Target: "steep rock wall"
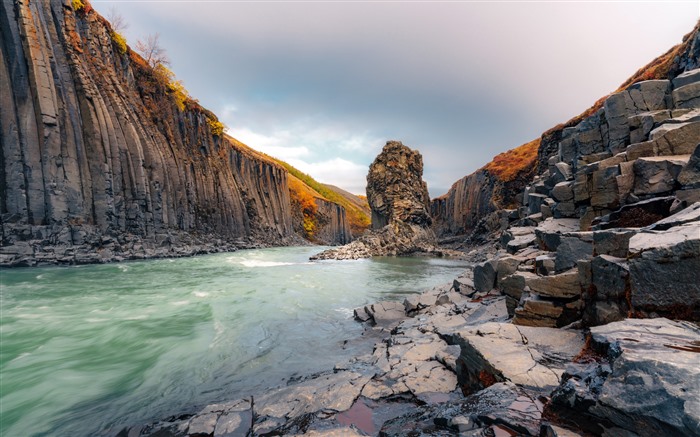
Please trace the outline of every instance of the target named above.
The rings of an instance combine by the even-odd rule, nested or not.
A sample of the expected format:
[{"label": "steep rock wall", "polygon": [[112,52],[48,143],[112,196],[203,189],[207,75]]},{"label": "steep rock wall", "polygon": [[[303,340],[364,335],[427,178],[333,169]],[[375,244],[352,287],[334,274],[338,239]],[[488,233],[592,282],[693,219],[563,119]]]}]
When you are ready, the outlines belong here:
[{"label": "steep rock wall", "polygon": [[264,234],[266,244],[279,244],[293,233],[286,171],[278,165],[263,161],[211,132],[210,123],[217,118],[191,101],[182,110],[146,63],[130,50],[122,54],[112,39],[109,24],[93,11],[77,12],[64,0],[20,1],[0,3],[0,181],[0,213],[2,229],[1,264],[32,264],[36,262],[87,262],[107,260],[112,256],[141,257],[187,254],[232,247],[232,243],[253,244]]},{"label": "steep rock wall", "polygon": [[[478,232],[499,230],[488,228],[483,229],[478,225],[485,220],[502,228],[509,220],[488,220],[490,215],[500,209],[521,207],[532,197],[536,200],[546,198],[549,192],[541,187],[534,187],[527,197],[523,197],[523,189],[532,182],[535,175],[542,174],[548,170],[553,174],[555,162],[571,160],[571,156],[560,159],[561,142],[568,151],[574,149],[584,155],[605,151],[613,155],[623,150],[628,145],[641,140],[656,120],[646,120],[647,126],[639,125],[643,120],[633,120],[637,125],[628,126],[618,126],[618,120],[606,120],[604,107],[607,97],[600,99],[590,108],[574,118],[543,133],[538,142],[538,147],[531,159],[527,158],[528,165],[523,166],[515,177],[503,179],[489,170],[490,164],[456,182],[446,194],[435,199],[430,203],[434,230],[439,238],[445,239],[457,235],[468,235],[479,227]],[[633,84],[650,80],[671,80],[683,73],[700,67],[700,48],[699,23],[692,32],[684,37],[683,42],[643,67],[619,87],[618,93],[630,88]],[[541,209],[537,203],[526,205],[525,215]],[[672,94],[666,93],[669,102],[672,107]],[[686,108],[696,105],[690,101],[684,104]],[[573,146],[574,137],[582,139]],[[635,138],[631,137],[629,131],[635,131]]]},{"label": "steep rock wall", "polygon": [[317,198],[315,200],[317,207],[317,213],[318,229],[315,235],[317,242],[330,245],[341,245],[349,243],[353,238],[349,224],[346,215],[346,210],[341,206],[333,202]]}]

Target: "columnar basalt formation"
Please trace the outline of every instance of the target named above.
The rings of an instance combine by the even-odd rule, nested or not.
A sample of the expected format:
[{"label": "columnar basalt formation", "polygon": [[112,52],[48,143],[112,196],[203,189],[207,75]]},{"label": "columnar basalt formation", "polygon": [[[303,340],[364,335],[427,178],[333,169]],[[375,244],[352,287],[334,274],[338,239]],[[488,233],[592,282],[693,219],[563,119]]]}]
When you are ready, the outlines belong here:
[{"label": "columnar basalt formation", "polygon": [[374,256],[397,255],[436,251],[436,243],[434,234],[430,227],[432,221],[429,212],[429,198],[426,184],[422,179],[423,165],[420,153],[405,146],[400,142],[388,141],[382,151],[371,165],[367,178],[367,198],[371,209],[372,223],[372,230],[350,244],[318,254],[312,259],[356,259]]},{"label": "columnar basalt formation", "polygon": [[87,6],[77,11],[64,0],[21,1],[0,3],[0,177],[0,222],[2,229],[1,265],[30,265],[38,263],[74,263],[107,261],[116,259],[184,255],[259,244],[283,244],[294,236],[286,169],[225,137],[216,117],[192,100],[178,101],[168,83],[136,53],[119,45],[108,22]]}]

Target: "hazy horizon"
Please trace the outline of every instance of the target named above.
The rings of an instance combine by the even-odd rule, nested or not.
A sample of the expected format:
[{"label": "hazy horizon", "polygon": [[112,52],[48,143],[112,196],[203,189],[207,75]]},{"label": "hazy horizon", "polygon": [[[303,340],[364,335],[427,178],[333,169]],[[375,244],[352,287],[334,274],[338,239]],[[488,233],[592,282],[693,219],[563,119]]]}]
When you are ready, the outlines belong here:
[{"label": "hazy horizon", "polygon": [[123,32],[132,48],[137,40],[157,31],[170,58],[172,70],[201,104],[217,114],[231,135],[255,149],[284,160],[321,181],[363,195],[367,168],[387,140],[399,140],[423,154],[426,180],[432,197],[445,193],[455,181],[483,166],[495,155],[538,137],[543,131],[582,112],[601,97],[613,91],[635,71],[676,44],[693,28],[700,15],[697,2],[687,1],[657,3],[529,2],[288,2],[92,0],[94,8],[106,17],[114,7],[130,26]]}]

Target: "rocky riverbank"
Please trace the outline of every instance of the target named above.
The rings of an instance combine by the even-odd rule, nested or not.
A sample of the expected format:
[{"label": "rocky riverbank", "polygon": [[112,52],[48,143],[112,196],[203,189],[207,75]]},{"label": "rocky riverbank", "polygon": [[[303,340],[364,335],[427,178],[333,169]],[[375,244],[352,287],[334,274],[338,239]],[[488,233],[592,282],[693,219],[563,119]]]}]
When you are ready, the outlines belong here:
[{"label": "rocky riverbank", "polygon": [[[211,405],[158,422],[122,430],[119,436],[218,436],[279,435],[337,436],[370,435],[392,436],[457,434],[475,436],[504,435],[548,436],[619,435],[635,436],[700,435],[700,417],[697,396],[700,391],[700,329],[696,323],[662,318],[631,319],[621,316],[608,323],[588,328],[585,317],[563,327],[568,302],[548,301],[549,281],[556,281],[561,292],[583,293],[582,285],[574,292],[569,279],[547,273],[547,264],[536,247],[525,247],[512,254],[501,248],[489,262],[474,265],[451,283],[410,297],[401,302],[379,302],[355,309],[355,319],[366,324],[365,341],[375,341],[373,352],[339,364],[325,372],[261,393],[247,393],[232,401]],[[628,257],[645,240],[663,234],[665,241],[688,245],[700,244],[700,202],[651,227],[635,231],[627,252]],[[535,301],[559,315],[523,316],[533,299],[521,296],[516,310],[506,276],[521,274]],[[615,270],[607,276],[594,275],[586,287],[615,286],[626,277]],[[664,258],[671,267],[688,261],[680,256]],[[566,238],[565,228],[558,233],[538,234]],[[683,234],[683,242],[663,232]],[[652,253],[641,259],[656,262]],[[541,319],[558,323],[529,323]],[[690,260],[700,259],[700,249]],[[669,246],[654,249],[668,252]]]}]

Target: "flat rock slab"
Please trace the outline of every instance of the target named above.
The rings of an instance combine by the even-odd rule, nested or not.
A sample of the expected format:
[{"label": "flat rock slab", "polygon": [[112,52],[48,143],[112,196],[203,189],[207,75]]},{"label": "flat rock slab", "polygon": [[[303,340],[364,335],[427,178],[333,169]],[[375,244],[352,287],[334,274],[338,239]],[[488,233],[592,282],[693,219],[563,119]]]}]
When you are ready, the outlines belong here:
[{"label": "flat rock slab", "polygon": [[259,417],[292,418],[322,410],[331,410],[339,412],[349,409],[364,387],[373,376],[352,371],[344,371],[336,373],[319,376],[296,385],[269,390],[263,396],[255,398],[255,412]]},{"label": "flat rock slab", "polygon": [[497,382],[508,381],[532,389],[550,391],[558,385],[566,363],[579,353],[584,343],[582,335],[578,332],[555,329],[518,326],[508,323],[486,323],[481,325],[459,331],[452,335],[451,342],[461,347],[461,353],[458,362],[458,376],[460,384],[466,392],[475,392]]}]

